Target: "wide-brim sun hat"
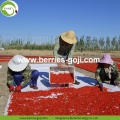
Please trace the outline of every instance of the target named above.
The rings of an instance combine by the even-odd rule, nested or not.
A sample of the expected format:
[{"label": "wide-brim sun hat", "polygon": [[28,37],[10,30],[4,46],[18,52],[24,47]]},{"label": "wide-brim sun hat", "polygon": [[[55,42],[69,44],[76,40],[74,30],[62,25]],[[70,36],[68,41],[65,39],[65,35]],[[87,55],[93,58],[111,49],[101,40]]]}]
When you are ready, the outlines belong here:
[{"label": "wide-brim sun hat", "polygon": [[61,36],[62,40],[69,44],[76,44],[77,42],[76,36],[74,32],[75,31],[70,30],[69,31],[62,33]]},{"label": "wide-brim sun hat", "polygon": [[23,71],[27,66],[29,62],[29,60],[25,57],[21,55],[15,55],[8,63],[8,67],[13,71],[18,72]]},{"label": "wide-brim sun hat", "polygon": [[104,63],[112,65],[113,63],[113,61],[110,55],[111,54],[106,53],[106,55],[105,53],[100,61],[100,63]]}]

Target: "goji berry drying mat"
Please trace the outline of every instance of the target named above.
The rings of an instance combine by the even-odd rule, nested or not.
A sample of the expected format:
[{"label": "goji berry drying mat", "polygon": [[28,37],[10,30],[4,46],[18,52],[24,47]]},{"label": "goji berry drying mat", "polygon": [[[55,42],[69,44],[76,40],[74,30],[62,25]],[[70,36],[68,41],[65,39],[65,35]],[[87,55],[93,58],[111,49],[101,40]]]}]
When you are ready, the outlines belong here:
[{"label": "goji berry drying mat", "polygon": [[69,87],[65,88],[58,85],[51,85],[49,82],[49,67],[54,66],[56,66],[56,64],[30,64],[32,69],[36,69],[39,70],[39,77],[37,82],[39,90],[34,90],[28,87],[23,88],[21,93],[11,93],[8,100],[5,110],[4,115],[120,115],[120,88],[116,86],[110,85],[106,83],[103,83],[104,89],[103,93],[99,88],[94,86],[96,84],[96,80],[88,77],[80,73],[75,71],[75,75],[76,79],[80,82],[80,85],[77,85],[73,84]]},{"label": "goji berry drying mat", "polygon": [[[77,67],[91,72],[95,73],[96,72],[97,64],[98,63],[82,63],[80,64],[75,64],[75,67]],[[116,63],[118,64],[116,64],[120,72],[120,64]]]}]

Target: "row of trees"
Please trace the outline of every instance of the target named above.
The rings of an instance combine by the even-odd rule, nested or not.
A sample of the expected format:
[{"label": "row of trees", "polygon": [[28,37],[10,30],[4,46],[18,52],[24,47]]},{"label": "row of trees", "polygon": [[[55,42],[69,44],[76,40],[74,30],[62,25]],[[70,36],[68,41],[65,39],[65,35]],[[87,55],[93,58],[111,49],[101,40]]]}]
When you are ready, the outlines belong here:
[{"label": "row of trees", "polygon": [[99,50],[110,51],[120,50],[120,37],[116,38],[118,37],[113,37],[111,40],[108,36],[106,39],[102,38],[97,39],[97,38],[94,37],[92,40],[90,36],[87,36],[86,39],[83,35],[79,40],[79,42],[77,44],[76,49],[80,50],[82,48],[85,50],[90,50],[95,51]]},{"label": "row of trees", "polygon": [[[104,39],[105,38],[100,38],[98,39],[94,37],[95,38],[92,38],[89,36],[86,37],[82,36],[79,39],[77,36],[78,41],[76,45],[76,51],[80,51],[81,49],[85,50],[96,51],[100,50],[105,51],[111,51],[120,50],[120,37],[114,37],[111,39],[108,37]],[[34,40],[31,40],[27,39],[29,40],[19,39],[9,40],[3,41],[0,36],[0,46],[5,48],[6,49],[23,49],[40,50],[53,50],[54,48],[55,43],[55,39],[56,39],[58,38],[47,40],[50,42],[41,42],[40,38],[39,40],[38,38],[37,42],[34,42]]]}]

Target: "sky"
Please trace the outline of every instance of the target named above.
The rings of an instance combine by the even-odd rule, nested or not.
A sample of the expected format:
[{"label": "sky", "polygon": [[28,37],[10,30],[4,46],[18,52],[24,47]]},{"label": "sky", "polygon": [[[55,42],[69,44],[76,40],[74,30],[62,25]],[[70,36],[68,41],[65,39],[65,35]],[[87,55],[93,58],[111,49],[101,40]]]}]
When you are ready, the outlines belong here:
[{"label": "sky", "polygon": [[[81,36],[89,36],[98,38],[103,37],[107,37],[107,36],[111,38],[115,36],[118,37],[120,36],[120,0],[14,0],[18,5],[19,9],[18,13],[15,16],[11,17],[6,17],[0,13],[0,36],[5,39],[5,38],[14,37],[31,37],[36,36],[34,37],[47,36],[52,37],[60,35],[60,34],[69,30],[73,30],[78,38]],[[0,0],[0,6],[4,1],[6,0]]]}]

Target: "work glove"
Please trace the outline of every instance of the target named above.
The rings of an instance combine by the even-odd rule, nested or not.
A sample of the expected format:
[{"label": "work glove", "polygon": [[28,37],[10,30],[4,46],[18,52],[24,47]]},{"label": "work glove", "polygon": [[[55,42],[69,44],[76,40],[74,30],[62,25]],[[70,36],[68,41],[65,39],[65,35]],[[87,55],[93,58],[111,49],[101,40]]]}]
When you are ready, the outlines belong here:
[{"label": "work glove", "polygon": [[22,86],[23,85],[19,85],[15,88],[15,92],[21,92]]},{"label": "work glove", "polygon": [[11,92],[14,91],[14,86],[12,84],[9,88],[10,93]]}]

